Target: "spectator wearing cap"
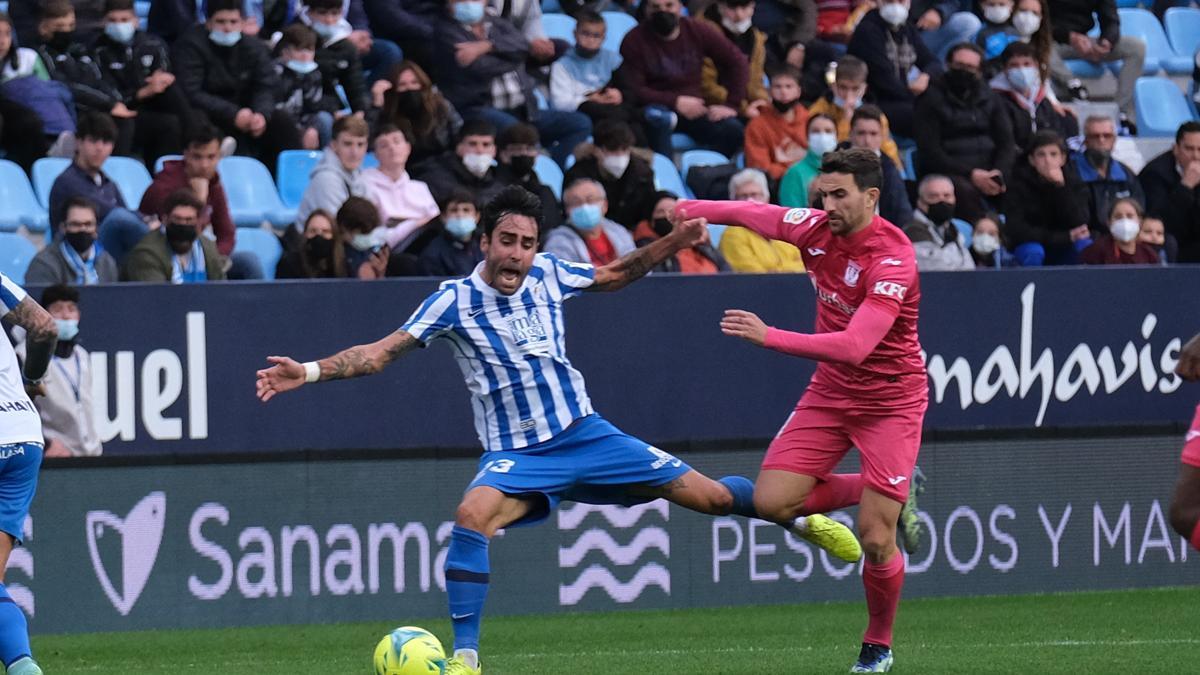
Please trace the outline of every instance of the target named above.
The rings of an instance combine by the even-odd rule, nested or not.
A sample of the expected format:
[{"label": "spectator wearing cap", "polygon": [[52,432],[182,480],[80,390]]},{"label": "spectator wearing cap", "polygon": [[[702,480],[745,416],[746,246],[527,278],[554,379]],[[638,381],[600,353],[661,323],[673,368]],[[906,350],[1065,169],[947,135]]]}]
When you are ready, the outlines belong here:
[{"label": "spectator wearing cap", "polygon": [[577,161],[566,173],[564,183],[569,185],[586,178],[600,182],[608,199],[608,218],[632,230],[652,207],[650,199],[654,192],[654,176],[649,153],[634,147],[634,135],[629,126],[617,120],[605,120],[596,125],[593,145],[582,145],[576,153]]},{"label": "spectator wearing cap", "polygon": [[425,226],[439,214],[439,209],[427,185],[423,182],[412,178],[407,171],[407,164],[411,150],[410,133],[404,128],[388,124],[380,128],[374,140],[374,150],[380,166],[362,171],[362,179],[367,188],[367,196],[377,207],[383,222],[378,233],[391,249],[403,252],[425,230]]},{"label": "spectator wearing cap", "polygon": [[478,226],[481,210],[469,191],[455,188],[447,199],[441,214],[442,230],[421,253],[420,258],[423,273],[431,276],[458,277],[468,276],[483,259],[480,243],[480,232]]},{"label": "spectator wearing cap", "polygon": [[542,150],[537,129],[532,125],[521,123],[510,127],[499,134],[497,138],[498,180],[506,186],[517,185],[536,195],[542,203],[542,218],[540,224],[539,240],[543,238],[546,233],[562,223],[562,209],[554,192],[550,187],[542,183],[538,174],[535,170],[536,161]]},{"label": "spectator wearing cap", "polygon": [[463,188],[473,192],[479,201],[485,203],[501,191],[505,185],[498,176],[495,166],[496,146],[496,128],[487,121],[476,119],[468,122],[461,128],[456,147],[414,168],[414,176],[426,183],[438,203],[444,203],[454,189]]},{"label": "spectator wearing cap", "polygon": [[96,245],[98,226],[95,206],[85,198],[77,196],[66,199],[64,221],[56,224],[57,234],[54,240],[35,255],[25,274],[26,283],[33,285],[70,284],[77,285],[91,285],[99,283],[110,283],[118,281],[118,269],[115,260],[105,251]]},{"label": "spectator wearing cap", "polygon": [[564,192],[563,200],[568,219],[566,223],[550,231],[545,241],[544,250],[565,261],[591,264],[597,266],[606,265],[633,251],[636,247],[629,230],[605,217],[607,209],[607,200],[603,186],[597,181],[585,178],[571,183]]},{"label": "spectator wearing cap", "polygon": [[[695,246],[681,250],[655,267],[654,271],[687,274],[711,274],[732,271],[723,256],[708,241]],[[648,217],[639,223],[634,233],[635,243],[640,249],[667,235],[674,229],[671,218],[678,200],[672,192],[660,191],[653,195],[653,209],[648,213]]]},{"label": "spectator wearing cap", "polygon": [[208,237],[200,236],[200,217],[206,205],[190,190],[184,187],[168,196],[159,215],[161,227],[146,234],[127,256],[122,269],[122,280],[176,284],[194,284],[226,279],[221,258],[214,243]]}]

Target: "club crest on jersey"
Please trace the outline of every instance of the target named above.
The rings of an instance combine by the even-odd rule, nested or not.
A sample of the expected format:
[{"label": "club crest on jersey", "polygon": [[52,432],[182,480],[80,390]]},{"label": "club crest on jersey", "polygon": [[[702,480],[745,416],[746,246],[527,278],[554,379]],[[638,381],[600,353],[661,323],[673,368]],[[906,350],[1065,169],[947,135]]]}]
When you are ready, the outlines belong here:
[{"label": "club crest on jersey", "polygon": [[845,270],[844,277],[844,282],[847,286],[854,287],[857,283],[862,269],[858,264],[853,261],[849,261]]}]

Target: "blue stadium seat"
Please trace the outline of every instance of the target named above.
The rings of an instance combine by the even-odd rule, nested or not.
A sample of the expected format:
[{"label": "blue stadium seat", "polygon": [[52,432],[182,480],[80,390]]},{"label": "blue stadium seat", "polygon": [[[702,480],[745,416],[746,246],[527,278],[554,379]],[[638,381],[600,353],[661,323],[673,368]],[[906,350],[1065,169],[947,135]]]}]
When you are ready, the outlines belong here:
[{"label": "blue stadium seat", "polygon": [[275,278],[276,266],[283,252],[282,246],[278,236],[267,230],[260,228],[246,228],[237,230],[234,252],[250,252],[256,255],[262,266],[265,279],[271,280]]},{"label": "blue stadium seat", "polygon": [[544,0],[541,4],[542,10],[544,14],[558,13],[562,13],[561,3],[557,0]]},{"label": "blue stadium seat", "polygon": [[154,173],[157,174],[161,172],[166,161],[182,160],[182,155],[163,155],[156,159],[154,169]]},{"label": "blue stadium seat", "polygon": [[10,278],[19,285],[24,283],[25,274],[30,263],[37,252],[37,248],[28,240],[24,237],[14,233],[0,232],[0,271]]},{"label": "blue stadium seat", "polygon": [[48,209],[49,196],[54,182],[61,173],[70,165],[71,161],[65,158],[47,157],[35,161],[32,171],[32,184],[38,200],[43,209]]},{"label": "blue stadium seat", "polygon": [[710,239],[710,244],[715,248],[719,249],[721,239],[728,227],[727,225],[709,224],[707,227]]},{"label": "blue stadium seat", "polygon": [[535,172],[540,182],[550,188],[553,192],[556,198],[561,201],[561,196],[563,188],[564,174],[561,168],[549,157],[545,155],[538,155],[535,162],[534,167]]},{"label": "blue stadium seat", "polygon": [[40,204],[23,170],[16,164],[7,160],[0,160],[0,215],[0,232],[13,232],[23,225],[31,231],[42,232],[48,228],[48,218],[45,207]]},{"label": "blue stadium seat", "polygon": [[361,167],[364,170],[374,168],[378,168],[379,162],[376,156],[373,152],[367,152]]},{"label": "blue stadium seat", "polygon": [[655,153],[652,165],[656,189],[670,191],[680,198],[691,198],[692,196],[671,159],[663,155]]},{"label": "blue stadium seat", "polygon": [[1173,137],[1181,123],[1192,119],[1191,110],[1181,90],[1171,80],[1161,77],[1140,77],[1137,82],[1135,90],[1135,101],[1140,135],[1147,136]]},{"label": "blue stadium seat", "polygon": [[902,179],[909,181],[917,181],[916,162],[916,147],[910,147],[901,150],[901,159],[903,164]]},{"label": "blue stadium seat", "polygon": [[574,46],[574,32],[576,25],[576,20],[573,18],[564,14],[544,14],[542,18],[542,27],[547,38],[564,40]]},{"label": "blue stadium seat", "polygon": [[112,156],[103,164],[103,170],[116,184],[128,208],[136,210],[140,204],[143,194],[152,182],[152,178],[142,162],[129,157],[119,156]]},{"label": "blue stadium seat", "polygon": [[1155,74],[1160,68],[1170,74],[1191,74],[1193,67],[1193,53],[1185,56],[1178,54],[1173,50],[1161,23],[1155,15],[1145,9],[1127,8],[1119,10],[1122,35],[1129,35],[1142,38],[1146,43],[1146,63],[1142,74],[1149,75]]},{"label": "blue stadium seat", "polygon": [[1176,55],[1184,56],[1193,55],[1200,50],[1200,9],[1189,7],[1172,7],[1167,10],[1164,21],[1166,33]]},{"label": "blue stadium seat", "polygon": [[2,11],[6,13],[8,12],[8,6],[9,4],[7,0],[3,0],[1,1],[0,2],[0,11]]},{"label": "blue stadium seat", "polygon": [[601,48],[611,50],[619,53],[621,44],[626,34],[637,26],[637,20],[631,15],[618,11],[604,11],[602,15],[606,24],[606,36]]},{"label": "blue stadium seat", "polygon": [[311,150],[288,150],[280,153],[277,159],[277,167],[276,178],[279,196],[286,207],[293,208],[298,207],[309,181],[311,171],[322,155],[321,151]]},{"label": "blue stadium seat", "polygon": [[688,135],[683,133],[673,133],[671,136],[672,149],[676,152],[685,152],[696,149],[698,145],[694,139]]},{"label": "blue stadium seat", "polygon": [[721,153],[711,150],[698,149],[683,152],[680,159],[680,175],[686,180],[689,170],[695,166],[717,166],[731,163],[730,159]]},{"label": "blue stadium seat", "polygon": [[255,158],[232,156],[220,160],[218,167],[226,193],[232,217],[238,227],[259,227],[264,220],[278,227],[289,225],[295,220],[297,210],[287,208],[280,200],[277,190],[268,170]]}]

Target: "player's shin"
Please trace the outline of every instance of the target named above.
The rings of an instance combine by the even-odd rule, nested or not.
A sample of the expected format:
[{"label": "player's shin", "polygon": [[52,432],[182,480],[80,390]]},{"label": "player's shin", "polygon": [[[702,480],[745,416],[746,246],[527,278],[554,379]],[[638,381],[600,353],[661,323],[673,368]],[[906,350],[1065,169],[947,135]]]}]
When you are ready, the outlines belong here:
[{"label": "player's shin", "polygon": [[446,586],[454,632],[454,649],[456,653],[462,650],[470,650],[471,656],[476,658],[479,646],[481,618],[489,581],[488,538],[479,532],[455,525],[452,531],[445,566]]},{"label": "player's shin", "polygon": [[740,476],[726,476],[717,481],[728,489],[732,497],[732,514],[750,518],[760,518],[754,506],[754,483],[746,477]]},{"label": "player's shin", "polygon": [[893,626],[904,579],[905,559],[898,550],[894,550],[892,556],[883,563],[873,562],[869,558],[865,561],[862,575],[869,615],[868,627],[863,638],[863,642],[891,647]]},{"label": "player's shin", "polygon": [[817,483],[805,499],[800,512],[801,517],[814,514],[826,513],[858,504],[861,499],[863,488],[863,482],[860,474],[832,474]]},{"label": "player's shin", "polygon": [[15,604],[4,585],[0,583],[0,659],[6,667],[11,666],[22,659],[30,659],[31,653],[27,622],[23,611]]}]

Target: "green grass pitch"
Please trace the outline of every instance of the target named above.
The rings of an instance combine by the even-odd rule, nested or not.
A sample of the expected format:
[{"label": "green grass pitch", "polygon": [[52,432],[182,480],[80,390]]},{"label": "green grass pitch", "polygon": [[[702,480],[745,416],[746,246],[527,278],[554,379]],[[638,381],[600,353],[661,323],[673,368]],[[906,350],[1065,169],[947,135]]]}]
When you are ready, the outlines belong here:
[{"label": "green grass pitch", "polygon": [[[631,611],[610,613],[490,618],[484,625],[484,672],[490,675],[615,675],[649,673],[714,674],[846,673],[857,653],[866,613],[862,602],[671,611]],[[1115,673],[1196,672],[1200,641],[1200,588],[1165,589],[1028,596],[928,599],[902,602],[896,634],[896,673]],[[33,647],[46,672],[53,675],[129,673],[150,674],[210,673],[256,675],[369,674],[372,647],[394,625],[366,624],[45,636],[34,637]],[[416,621],[448,643],[450,636],[446,620]]]}]

